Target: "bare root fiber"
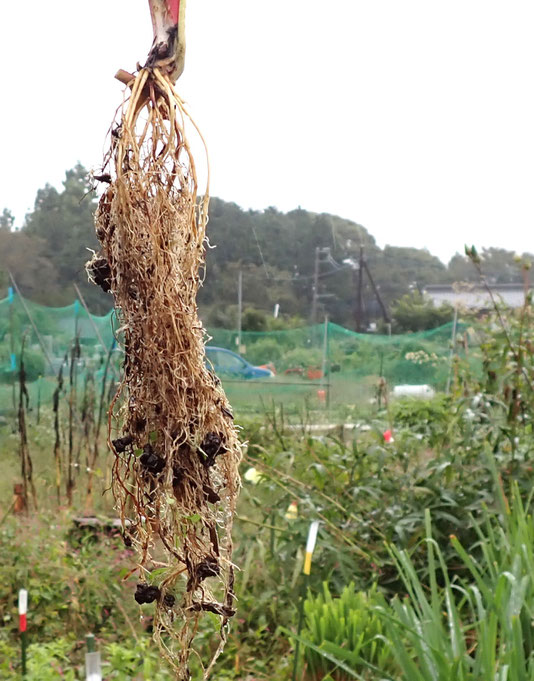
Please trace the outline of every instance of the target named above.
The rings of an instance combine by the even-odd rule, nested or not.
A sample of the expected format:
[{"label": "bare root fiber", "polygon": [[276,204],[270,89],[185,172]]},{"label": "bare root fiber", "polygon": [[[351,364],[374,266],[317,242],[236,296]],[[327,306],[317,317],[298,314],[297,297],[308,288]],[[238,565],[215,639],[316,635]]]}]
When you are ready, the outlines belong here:
[{"label": "bare root fiber", "polygon": [[144,68],[137,75],[111,134],[111,146],[101,175],[109,185],[100,200],[95,226],[102,249],[87,266],[90,277],[113,294],[125,351],[123,379],[109,412],[109,443],[115,455],[112,487],[127,542],[136,548],[138,583],[135,599],[140,603],[155,602],[154,636],[180,679],[190,679],[189,658],[194,649],[194,638],[201,627],[216,625],[220,638],[203,664],[206,679],[224,641],[228,621],[235,611],[234,603],[231,528],[239,486],[240,444],[229,405],[218,380],[205,364],[205,333],[197,314],[196,298],[204,260],[208,197],[197,197],[197,176],[184,128],[190,120],[168,77],[155,68]]}]

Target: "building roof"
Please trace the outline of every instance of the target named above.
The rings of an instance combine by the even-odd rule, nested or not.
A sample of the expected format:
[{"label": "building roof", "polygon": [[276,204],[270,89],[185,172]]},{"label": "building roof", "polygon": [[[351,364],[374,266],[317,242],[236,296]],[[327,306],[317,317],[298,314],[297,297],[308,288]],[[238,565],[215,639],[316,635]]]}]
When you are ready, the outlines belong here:
[{"label": "building roof", "polygon": [[456,282],[452,284],[433,284],[425,286],[424,290],[429,294],[433,292],[443,292],[447,291],[454,292],[477,291],[487,291],[488,287],[493,292],[504,291],[524,291],[524,283],[522,282],[497,284],[489,284],[486,286],[482,284],[467,282]]}]

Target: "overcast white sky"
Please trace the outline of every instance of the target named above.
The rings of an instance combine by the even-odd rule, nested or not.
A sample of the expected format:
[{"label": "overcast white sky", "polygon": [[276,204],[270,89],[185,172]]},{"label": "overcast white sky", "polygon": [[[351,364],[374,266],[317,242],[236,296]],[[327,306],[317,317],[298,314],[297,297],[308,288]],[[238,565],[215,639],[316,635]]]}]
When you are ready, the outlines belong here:
[{"label": "overcast white sky", "polygon": [[[208,141],[212,171],[212,194],[249,208],[275,206],[284,211],[297,207],[337,214],[363,224],[380,244],[424,247],[445,260],[467,242],[533,252],[534,199],[534,2],[523,0],[188,0],[186,70],[177,85]],[[46,182],[59,186],[66,170],[79,161],[91,168],[99,165],[107,130],[123,88],[112,76],[119,67],[131,70],[146,57],[153,36],[147,0],[27,0],[3,3],[0,12],[0,47],[2,58],[0,208],[10,207],[20,226],[38,191]]]}]

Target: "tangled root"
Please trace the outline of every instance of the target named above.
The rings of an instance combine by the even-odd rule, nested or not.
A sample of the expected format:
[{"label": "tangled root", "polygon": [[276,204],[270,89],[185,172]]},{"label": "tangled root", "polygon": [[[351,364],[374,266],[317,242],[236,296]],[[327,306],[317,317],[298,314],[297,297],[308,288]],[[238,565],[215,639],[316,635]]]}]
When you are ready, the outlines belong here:
[{"label": "tangled root", "polygon": [[[155,603],[154,637],[181,681],[191,677],[188,665],[191,652],[201,657],[192,644],[196,634],[204,625],[213,626],[215,614],[220,638],[203,667],[206,679],[224,643],[228,619],[236,612],[234,603],[231,528],[239,486],[240,445],[229,404],[216,376],[207,368],[204,348],[205,334],[197,314],[196,299],[205,252],[205,229],[207,221],[207,194],[198,200],[195,166],[184,131],[186,121],[191,122],[168,77],[156,68],[144,68],[138,73],[111,135],[111,146],[102,170],[108,186],[100,200],[96,216],[96,230],[102,249],[87,266],[90,278],[112,291],[124,341],[124,377],[109,412],[109,444],[115,455],[112,487],[127,542],[137,550],[139,582],[135,598],[140,603]],[[115,423],[123,424],[118,433]]]}]

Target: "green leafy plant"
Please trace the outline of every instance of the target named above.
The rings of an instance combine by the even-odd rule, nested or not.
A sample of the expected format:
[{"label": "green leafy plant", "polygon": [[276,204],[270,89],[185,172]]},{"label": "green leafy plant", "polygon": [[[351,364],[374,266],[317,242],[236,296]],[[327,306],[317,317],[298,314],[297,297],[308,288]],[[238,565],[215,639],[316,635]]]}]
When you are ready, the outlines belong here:
[{"label": "green leafy plant", "polygon": [[35,643],[29,646],[27,654],[28,661],[27,666],[27,678],[31,681],[55,681],[59,678],[65,681],[75,681],[80,678],[73,667],[71,659],[71,653],[73,645],[73,641],[67,638],[60,638],[44,643]]},{"label": "green leafy plant", "polygon": [[151,681],[170,681],[172,677],[168,670],[164,670],[160,654],[147,636],[139,638],[132,644],[113,642],[106,646],[102,655],[103,659],[103,672],[104,678],[120,681],[130,681],[135,678],[140,678]]},{"label": "green leafy plant", "polygon": [[460,579],[452,579],[442,551],[432,536],[429,513],[426,519],[427,533],[425,539],[429,572],[427,582],[422,582],[406,552],[390,547],[407,592],[406,598],[393,598],[391,609],[383,608],[382,612],[393,653],[401,671],[399,678],[405,681],[445,681],[457,679],[480,681],[491,679],[534,680],[534,651],[531,620],[534,606],[534,586],[532,578],[534,566],[534,525],[524,506],[516,485],[509,506],[503,494],[499,495],[502,509],[487,514],[483,522],[476,525],[482,554],[477,560],[453,536],[452,543],[466,570],[467,577]]},{"label": "green leafy plant", "polygon": [[431,399],[404,398],[392,404],[392,420],[397,428],[408,429],[411,433],[424,437],[425,442],[431,447],[441,447],[449,441],[449,436],[455,423],[455,414],[453,410],[452,400],[449,396],[440,394]]},{"label": "green leafy plant", "polygon": [[332,597],[326,581],[321,592],[315,597],[309,592],[304,605],[306,624],[302,634],[302,639],[306,640],[305,657],[307,665],[306,677],[318,680],[328,678],[337,681],[344,681],[348,678],[345,671],[340,669],[321,653],[325,652],[351,666],[354,671],[359,674],[367,672],[370,665],[382,670],[391,666],[391,654],[384,637],[384,623],[375,611],[376,606],[384,604],[384,598],[374,588],[368,592],[356,591],[354,584],[350,583],[343,589],[338,597]]}]

